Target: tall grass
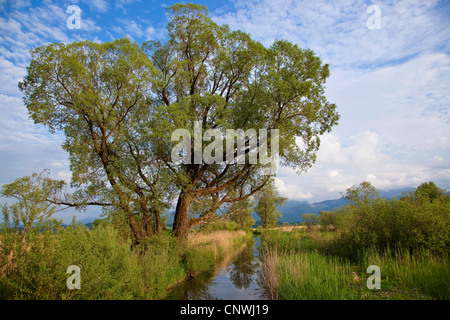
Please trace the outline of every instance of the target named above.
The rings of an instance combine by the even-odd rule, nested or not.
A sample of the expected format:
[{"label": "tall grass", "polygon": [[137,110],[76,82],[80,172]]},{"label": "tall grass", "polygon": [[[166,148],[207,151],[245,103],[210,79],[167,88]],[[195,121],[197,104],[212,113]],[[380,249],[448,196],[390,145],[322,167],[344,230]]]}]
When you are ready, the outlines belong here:
[{"label": "tall grass", "polygon": [[[66,299],[121,299],[162,299],[168,294],[167,289],[191,276],[204,271],[213,271],[216,263],[245,236],[245,232],[221,232],[204,235],[200,234],[188,240],[187,245],[182,245],[169,233],[165,233],[161,236],[152,237],[131,250],[129,241],[122,239],[118,230],[109,224],[101,224],[91,230],[80,224],[73,224],[65,229],[49,221],[48,225],[23,232],[11,229],[3,228],[0,233],[0,299],[49,299],[53,300]],[[69,276],[66,272],[69,265],[78,265],[81,271],[81,289],[68,289],[65,284]]]},{"label": "tall grass", "polygon": [[412,254],[409,250],[394,249],[394,250],[389,249],[383,252],[379,250],[371,249],[362,260],[363,265],[373,264],[379,266],[381,270],[382,280],[386,287],[390,288],[402,286],[413,290],[419,299],[428,295],[433,298],[446,300],[450,299],[450,261],[447,255],[440,256],[432,253],[430,250],[420,249]]},{"label": "tall grass", "polygon": [[263,285],[269,299],[292,300],[312,300],[325,299],[329,300],[356,299],[360,298],[361,294],[359,277],[353,272],[354,268],[351,267],[349,263],[337,258],[326,257],[315,251],[310,252],[306,251],[293,251],[292,253],[280,252],[276,247],[263,253],[262,258],[263,263],[262,272]]},{"label": "tall grass", "polygon": [[191,233],[188,238],[188,247],[194,248],[197,247],[204,247],[208,249],[214,251],[215,255],[219,255],[221,251],[225,250],[231,247],[241,239],[246,236],[246,232],[241,230],[237,231],[220,230],[215,232],[207,233]]},{"label": "tall grass", "polygon": [[163,299],[167,294],[167,288],[185,279],[186,277],[186,268],[182,258],[183,250],[178,244],[175,238],[168,234],[164,234],[161,236],[154,236],[147,240],[147,243],[139,248],[138,257],[141,268],[140,282],[139,286],[140,298],[145,299]]},{"label": "tall grass", "polygon": [[261,260],[262,260],[260,277],[258,280],[260,287],[263,288],[266,298],[272,300],[279,300],[279,277],[280,279],[279,265],[280,265],[278,253],[276,250],[261,250],[260,255]]},{"label": "tall grass", "polygon": [[[411,252],[405,249],[389,250],[369,249],[361,251],[356,258],[350,259],[336,254],[334,238],[339,236],[324,232],[291,232],[267,231],[262,234],[262,270],[260,282],[266,293],[267,298],[295,300],[302,299],[312,300],[319,299],[450,299],[450,261],[447,255],[437,255],[428,249],[418,249]],[[381,273],[381,290],[369,290],[365,282],[369,276],[366,272],[368,265],[376,265],[380,267]]]},{"label": "tall grass", "polygon": [[[131,253],[129,243],[118,240],[117,233],[111,226],[99,228],[92,232],[84,226],[74,225],[68,228],[60,228],[55,231],[51,228],[41,231],[35,230],[24,233],[13,231],[3,232],[1,237],[0,252],[0,298],[5,299],[130,299],[139,296],[139,282],[141,269],[136,255]],[[66,281],[69,276],[66,272],[69,265],[78,265],[81,270],[81,290],[71,290],[66,287]]]}]

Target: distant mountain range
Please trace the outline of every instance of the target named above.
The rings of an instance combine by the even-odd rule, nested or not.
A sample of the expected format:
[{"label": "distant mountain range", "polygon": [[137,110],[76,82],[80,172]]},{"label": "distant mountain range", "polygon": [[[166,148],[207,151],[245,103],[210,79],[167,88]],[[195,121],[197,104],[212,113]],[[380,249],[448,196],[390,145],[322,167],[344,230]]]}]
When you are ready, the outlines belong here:
[{"label": "distant mountain range", "polygon": [[[305,213],[310,213],[319,214],[320,211],[331,211],[335,208],[338,208],[347,205],[348,201],[343,198],[338,198],[340,199],[329,200],[313,203],[312,204],[306,201],[290,200],[282,207],[278,209],[283,215],[278,219],[280,223],[288,222],[289,223],[295,223],[302,222],[302,215]],[[383,198],[389,199],[401,197],[402,193],[407,193],[415,190],[415,188],[409,187],[411,188],[406,188],[390,190],[379,190],[379,196]],[[261,220],[253,212],[253,217],[256,221]]]}]

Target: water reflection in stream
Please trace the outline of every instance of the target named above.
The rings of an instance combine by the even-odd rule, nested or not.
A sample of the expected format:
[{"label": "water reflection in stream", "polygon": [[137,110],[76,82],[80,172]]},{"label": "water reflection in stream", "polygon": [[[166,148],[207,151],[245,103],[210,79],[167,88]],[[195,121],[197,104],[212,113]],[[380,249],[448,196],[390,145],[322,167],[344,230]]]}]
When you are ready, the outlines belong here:
[{"label": "water reflection in stream", "polygon": [[233,258],[229,264],[218,270],[214,276],[206,274],[202,274],[191,280],[187,281],[173,289],[169,294],[168,299],[183,300],[215,300],[219,299],[228,300],[251,300],[264,299],[262,292],[257,282],[260,267],[259,250],[260,237],[255,237],[252,241],[242,248]]}]

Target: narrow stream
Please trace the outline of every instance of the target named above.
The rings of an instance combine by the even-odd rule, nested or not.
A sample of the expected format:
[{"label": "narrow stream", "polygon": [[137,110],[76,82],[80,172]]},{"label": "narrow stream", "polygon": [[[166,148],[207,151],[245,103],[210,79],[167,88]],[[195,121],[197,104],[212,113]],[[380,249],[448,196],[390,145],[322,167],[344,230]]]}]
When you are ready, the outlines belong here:
[{"label": "narrow stream", "polygon": [[202,274],[193,279],[187,281],[173,289],[167,298],[173,300],[257,300],[264,299],[262,292],[257,282],[260,267],[259,250],[260,238],[255,236],[251,242],[250,242],[235,255],[229,264],[216,271],[215,275]]}]

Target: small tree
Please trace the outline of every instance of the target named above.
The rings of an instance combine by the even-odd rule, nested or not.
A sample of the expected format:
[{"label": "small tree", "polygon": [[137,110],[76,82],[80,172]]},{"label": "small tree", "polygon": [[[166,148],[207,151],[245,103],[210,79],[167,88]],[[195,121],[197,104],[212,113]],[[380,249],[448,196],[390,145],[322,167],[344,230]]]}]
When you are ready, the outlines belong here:
[{"label": "small tree", "polygon": [[309,228],[308,229],[312,227],[314,225],[319,221],[319,217],[315,214],[311,213],[304,213],[302,216],[302,220],[304,224],[305,225]]},{"label": "small tree", "polygon": [[321,226],[326,229],[330,228],[334,228],[336,224],[336,217],[334,213],[330,211],[321,211],[320,210],[318,219]]},{"label": "small tree", "polygon": [[20,227],[22,224],[25,232],[31,228],[34,223],[41,223],[45,220],[50,218],[57,211],[57,205],[51,202],[52,199],[59,198],[67,184],[62,180],[55,180],[50,178],[48,169],[40,173],[34,173],[30,176],[19,178],[9,184],[4,185],[0,191],[0,195],[4,197],[12,197],[18,201],[11,205],[6,203],[2,204],[2,210],[4,218],[4,223],[6,227]]},{"label": "small tree", "polygon": [[379,192],[376,189],[371,183],[367,181],[363,181],[357,186],[355,185],[350,188],[346,189],[346,193],[341,195],[353,204],[368,204],[372,202],[376,198],[379,196]]},{"label": "small tree", "polygon": [[230,216],[230,220],[236,222],[241,230],[249,229],[255,224],[255,220],[253,218],[251,213],[253,204],[247,197],[246,199],[236,202],[232,203],[228,208],[226,214]]},{"label": "small tree", "polygon": [[273,180],[270,181],[259,193],[257,196],[256,205],[256,213],[261,220],[263,228],[267,228],[271,227],[276,226],[278,222],[278,218],[281,217],[281,212],[278,211],[278,208],[284,205],[288,199],[283,197],[280,197],[274,185]]},{"label": "small tree", "polygon": [[424,182],[416,189],[415,193],[415,197],[418,199],[427,199],[432,202],[433,202],[433,200],[437,199],[445,195],[445,191],[440,188],[436,186],[434,182]]}]

